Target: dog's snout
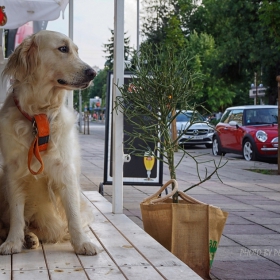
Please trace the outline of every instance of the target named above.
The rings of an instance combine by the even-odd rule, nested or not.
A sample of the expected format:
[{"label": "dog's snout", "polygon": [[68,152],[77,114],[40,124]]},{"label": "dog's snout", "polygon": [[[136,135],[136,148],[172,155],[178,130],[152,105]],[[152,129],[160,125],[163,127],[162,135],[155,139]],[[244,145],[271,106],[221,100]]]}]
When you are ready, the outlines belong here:
[{"label": "dog's snout", "polygon": [[94,69],[90,68],[87,68],[85,71],[86,76],[92,80],[96,75],[96,71],[95,73]]}]

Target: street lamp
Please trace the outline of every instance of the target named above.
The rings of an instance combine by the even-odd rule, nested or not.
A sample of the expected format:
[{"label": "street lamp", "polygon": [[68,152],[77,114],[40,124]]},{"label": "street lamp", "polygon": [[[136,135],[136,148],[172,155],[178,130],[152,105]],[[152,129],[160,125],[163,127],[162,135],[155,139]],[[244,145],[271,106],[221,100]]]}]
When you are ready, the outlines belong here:
[{"label": "street lamp", "polygon": [[249,96],[250,98],[254,98],[254,105],[257,105],[258,103],[258,96],[260,99],[260,104],[264,104],[261,98],[265,96],[266,89],[263,85],[262,83],[258,85],[257,84],[257,74],[255,71],[254,79],[254,83],[251,84],[251,90],[249,90]]}]

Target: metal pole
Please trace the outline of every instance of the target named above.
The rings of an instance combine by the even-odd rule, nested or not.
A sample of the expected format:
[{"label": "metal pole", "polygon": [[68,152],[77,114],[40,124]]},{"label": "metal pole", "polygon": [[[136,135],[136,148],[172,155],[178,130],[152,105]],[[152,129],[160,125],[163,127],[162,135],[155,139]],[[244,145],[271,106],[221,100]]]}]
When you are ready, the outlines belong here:
[{"label": "metal pole", "polygon": [[82,130],[82,101],[81,88],[79,91],[79,131],[81,134]]},{"label": "metal pole", "polygon": [[73,0],[69,0],[69,31],[68,29],[69,35],[69,39],[70,37],[72,41],[73,39]]},{"label": "metal pole", "polygon": [[89,135],[90,134],[89,125],[90,117],[90,113],[88,113],[87,118],[87,134]]},{"label": "metal pole", "polygon": [[85,132],[86,128],[85,130],[86,124],[86,111],[84,114],[84,119],[83,117],[84,121],[84,134],[85,136]]},{"label": "metal pole", "polygon": [[137,0],[137,54],[139,51],[139,0]]},{"label": "metal pole", "polygon": [[255,82],[254,80],[255,84],[256,91],[255,96],[255,105],[257,105],[258,101],[257,102],[258,94],[257,79],[257,74],[255,71],[255,80],[254,78]]},{"label": "metal pole", "polygon": [[[113,110],[113,160],[112,164],[113,168],[113,177],[112,181],[113,185],[112,206],[114,213],[123,213],[123,114],[119,112],[117,114],[116,110]],[[117,96],[121,96],[120,92],[115,85],[123,85],[124,81],[124,0],[114,0],[114,56],[113,79],[113,96],[112,101],[114,105]]]},{"label": "metal pole", "polygon": [[[69,29],[68,31],[69,35],[69,39],[70,37],[72,41],[73,39],[73,7],[73,0],[69,0]],[[73,90],[67,90],[67,104],[68,108],[74,109],[73,108]]]},{"label": "metal pole", "polygon": [[280,175],[280,149],[279,145],[280,133],[280,128],[279,130],[280,124],[280,118],[279,120],[280,112],[280,75],[276,77],[276,81],[278,82],[278,175]]},{"label": "metal pole", "polygon": [[0,28],[0,64],[4,64],[5,58],[5,34],[4,29]]}]

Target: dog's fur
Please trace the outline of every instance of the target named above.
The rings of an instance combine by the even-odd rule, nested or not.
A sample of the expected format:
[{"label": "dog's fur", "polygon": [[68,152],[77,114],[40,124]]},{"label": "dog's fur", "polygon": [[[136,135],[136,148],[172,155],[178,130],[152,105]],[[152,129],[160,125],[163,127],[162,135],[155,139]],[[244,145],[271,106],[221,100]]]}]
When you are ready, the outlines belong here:
[{"label": "dog's fur", "polygon": [[[0,113],[0,143],[3,160],[3,168],[0,180],[0,245],[0,254],[11,254],[21,252],[23,245],[29,248],[34,248],[38,246],[38,239],[44,242],[56,242],[65,240],[69,237],[74,249],[77,254],[93,255],[97,253],[97,248],[83,231],[80,211],[81,203],[79,180],[80,169],[79,164],[79,150],[77,133],[74,125],[75,121],[74,113],[65,106],[66,90],[82,89],[87,87],[96,74],[93,69],[82,61],[78,56],[77,46],[66,36],[57,32],[41,31],[23,41],[10,57],[3,73],[5,77],[12,78],[12,86]],[[19,110],[16,106],[13,97],[17,98],[21,109],[32,117],[37,114],[46,114],[50,124],[50,138],[47,151],[40,152],[44,163],[44,172],[35,176],[30,173],[27,163],[28,151],[34,138],[32,134],[32,124]],[[40,165],[33,156],[32,169],[37,171]]]}]

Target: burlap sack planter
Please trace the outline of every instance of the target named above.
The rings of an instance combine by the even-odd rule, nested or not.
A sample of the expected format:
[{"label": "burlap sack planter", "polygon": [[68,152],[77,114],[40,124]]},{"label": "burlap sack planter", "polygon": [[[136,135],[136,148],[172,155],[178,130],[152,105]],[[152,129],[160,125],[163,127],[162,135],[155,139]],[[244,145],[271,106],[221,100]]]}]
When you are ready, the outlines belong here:
[{"label": "burlap sack planter", "polygon": [[[209,274],[214,257],[216,251],[225,225],[228,213],[223,211],[219,208],[211,205],[206,204],[195,199],[178,190],[178,186],[176,180],[170,180],[156,193],[143,201],[140,205],[142,216],[144,230],[149,234],[167,249],[185,263],[199,275],[204,279],[211,279]],[[171,193],[164,197],[158,198],[159,194],[171,183],[175,183],[175,187]],[[171,197],[177,190],[179,194],[179,203],[173,203]]]}]

